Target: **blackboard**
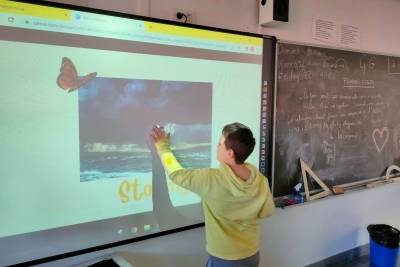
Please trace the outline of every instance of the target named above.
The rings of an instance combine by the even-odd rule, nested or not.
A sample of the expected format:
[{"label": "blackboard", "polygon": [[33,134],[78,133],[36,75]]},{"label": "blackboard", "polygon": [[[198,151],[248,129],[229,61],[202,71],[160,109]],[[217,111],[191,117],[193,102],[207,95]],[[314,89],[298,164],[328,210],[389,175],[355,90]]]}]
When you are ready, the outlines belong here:
[{"label": "blackboard", "polygon": [[392,164],[400,165],[400,57],[389,56],[287,43],[277,43],[276,89],[275,96],[276,100],[274,137],[273,190],[274,198],[294,193],[293,187],[301,181],[301,171],[299,161],[300,157],[328,187],[350,183],[359,182],[384,175],[385,170]]}]

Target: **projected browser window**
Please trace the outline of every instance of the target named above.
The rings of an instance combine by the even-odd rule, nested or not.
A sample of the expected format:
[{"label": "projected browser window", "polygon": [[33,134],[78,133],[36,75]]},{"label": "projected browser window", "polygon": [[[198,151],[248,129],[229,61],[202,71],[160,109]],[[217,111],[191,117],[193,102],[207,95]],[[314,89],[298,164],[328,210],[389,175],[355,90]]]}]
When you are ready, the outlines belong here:
[{"label": "projected browser window", "polygon": [[169,25],[158,23],[114,17],[90,13],[50,8],[47,11],[39,10],[44,8],[33,6],[30,7],[25,4],[15,3],[11,4],[7,1],[0,6],[1,12],[1,25],[36,30],[58,32],[124,40],[139,42],[152,43],[168,45],[225,51],[250,54],[261,55],[262,38],[260,38],[203,30]]},{"label": "projected browser window", "polygon": [[[215,148],[224,125],[237,121],[247,124],[257,136],[259,131],[260,95],[262,51],[262,38],[183,27],[7,1],[0,1],[0,50],[2,54],[0,64],[0,146],[0,208],[2,215],[0,222],[0,245],[14,241],[19,245],[6,248],[6,264],[43,257],[40,253],[53,255],[203,222],[200,197],[182,188],[169,181],[148,135],[153,124],[163,125],[171,135],[171,146],[182,166],[188,168],[218,167]],[[49,250],[43,242],[43,230],[59,238],[67,235],[72,244],[53,242]],[[255,152],[247,161],[258,165],[259,156]],[[44,249],[31,253],[24,253],[33,247],[32,242]]]}]

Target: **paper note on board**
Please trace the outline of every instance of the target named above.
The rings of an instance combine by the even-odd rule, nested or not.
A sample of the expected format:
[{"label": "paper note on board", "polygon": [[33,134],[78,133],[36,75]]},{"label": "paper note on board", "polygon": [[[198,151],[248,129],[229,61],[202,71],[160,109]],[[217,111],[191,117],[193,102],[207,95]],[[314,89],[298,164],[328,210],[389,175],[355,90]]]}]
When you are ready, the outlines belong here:
[{"label": "paper note on board", "polygon": [[328,42],[328,43],[337,44],[337,22],[333,19],[329,17],[325,17],[318,15],[314,15],[313,17],[313,21],[312,32],[313,38],[318,40]]},{"label": "paper note on board", "polygon": [[345,46],[355,48],[359,48],[361,31],[361,27],[352,24],[346,23],[340,23],[339,28],[339,33],[338,44],[341,46]]}]

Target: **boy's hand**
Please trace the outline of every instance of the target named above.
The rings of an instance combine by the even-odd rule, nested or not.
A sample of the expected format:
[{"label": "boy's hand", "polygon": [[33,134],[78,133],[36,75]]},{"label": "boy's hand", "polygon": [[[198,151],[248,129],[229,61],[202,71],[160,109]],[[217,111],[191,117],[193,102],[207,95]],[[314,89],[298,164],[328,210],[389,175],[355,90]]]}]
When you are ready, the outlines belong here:
[{"label": "boy's hand", "polygon": [[167,134],[169,135],[165,135],[165,132],[163,127],[160,127],[154,126],[151,133],[150,132],[150,137],[153,142],[156,143],[161,140],[165,139],[169,141],[170,139],[170,133]]}]

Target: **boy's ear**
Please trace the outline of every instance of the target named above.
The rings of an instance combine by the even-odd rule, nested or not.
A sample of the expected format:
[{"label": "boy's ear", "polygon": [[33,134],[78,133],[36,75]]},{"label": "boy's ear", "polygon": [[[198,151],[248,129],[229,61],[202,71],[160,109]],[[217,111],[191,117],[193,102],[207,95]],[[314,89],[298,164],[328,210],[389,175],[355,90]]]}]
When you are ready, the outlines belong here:
[{"label": "boy's ear", "polygon": [[233,150],[231,149],[229,149],[228,152],[228,157],[231,158],[235,158],[235,154]]}]

